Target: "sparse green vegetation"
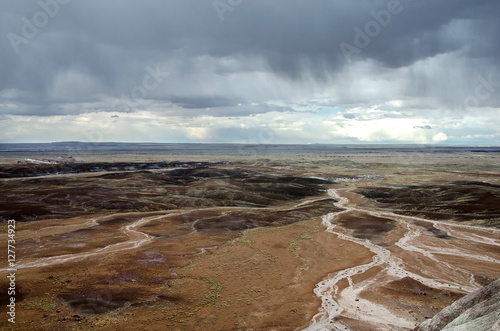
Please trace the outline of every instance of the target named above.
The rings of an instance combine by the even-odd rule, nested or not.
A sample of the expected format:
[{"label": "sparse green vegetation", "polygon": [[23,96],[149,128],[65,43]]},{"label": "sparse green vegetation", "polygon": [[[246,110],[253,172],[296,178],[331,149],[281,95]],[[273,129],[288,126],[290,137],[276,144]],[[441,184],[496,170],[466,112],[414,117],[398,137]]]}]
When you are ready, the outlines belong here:
[{"label": "sparse green vegetation", "polygon": [[216,282],[209,278],[204,278],[204,281],[210,284],[211,285],[210,290],[210,291],[205,297],[203,301],[199,303],[199,306],[205,306],[210,304],[214,302],[219,298],[220,298],[220,293],[222,292],[223,288],[222,284]]},{"label": "sparse green vegetation", "polygon": [[298,248],[298,242],[300,242],[302,240],[309,240],[313,239],[313,238],[312,234],[308,233],[304,233],[300,235],[288,246],[288,248],[291,252],[295,252]]},{"label": "sparse green vegetation", "polygon": [[41,310],[41,311],[49,313],[50,312],[54,312],[58,304],[55,300],[56,299],[46,296],[44,297],[35,297],[29,298],[23,301],[23,309],[34,310]]},{"label": "sparse green vegetation", "polygon": [[249,238],[244,238],[246,239],[241,239],[240,241],[247,244],[247,245],[252,246],[252,242],[251,241]]}]

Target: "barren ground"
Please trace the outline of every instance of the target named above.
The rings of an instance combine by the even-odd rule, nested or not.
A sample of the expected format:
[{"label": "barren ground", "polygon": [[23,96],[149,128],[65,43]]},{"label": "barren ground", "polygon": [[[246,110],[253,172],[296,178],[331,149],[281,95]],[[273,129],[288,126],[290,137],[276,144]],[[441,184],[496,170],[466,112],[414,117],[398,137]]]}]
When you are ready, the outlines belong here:
[{"label": "barren ground", "polygon": [[[500,277],[500,175],[497,154],[476,154],[472,155],[444,154],[408,159],[400,154],[383,155],[268,155],[260,158],[200,157],[201,164],[192,156],[185,156],[186,163],[126,168],[94,159],[92,167],[108,167],[107,172],[88,172],[88,164],[73,173],[54,175],[52,167],[6,164],[0,166],[5,178],[1,180],[2,251],[7,252],[7,219],[16,219],[16,325],[6,322],[6,296],[2,295],[0,328],[11,330],[339,330],[408,330],[464,295]],[[2,254],[0,292],[7,293],[6,255]],[[156,158],[139,159],[129,156],[128,161],[134,165],[160,162]],[[26,177],[31,171],[38,177]]]}]

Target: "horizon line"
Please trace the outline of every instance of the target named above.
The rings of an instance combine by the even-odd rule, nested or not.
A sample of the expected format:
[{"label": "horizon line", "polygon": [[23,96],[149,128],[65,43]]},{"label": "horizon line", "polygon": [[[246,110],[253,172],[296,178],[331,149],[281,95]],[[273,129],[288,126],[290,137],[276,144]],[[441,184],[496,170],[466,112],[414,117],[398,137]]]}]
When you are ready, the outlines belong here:
[{"label": "horizon line", "polygon": [[89,144],[93,145],[106,144],[155,144],[159,145],[163,144],[184,145],[198,145],[210,144],[217,145],[249,145],[272,146],[287,146],[295,145],[308,146],[312,145],[335,146],[385,146],[389,145],[394,146],[422,146],[445,147],[500,147],[500,145],[481,144],[451,143],[444,144],[442,143],[406,143],[384,142],[379,143],[371,142],[364,143],[360,142],[352,143],[260,143],[238,142],[149,142],[145,141],[141,142],[104,141],[99,142],[79,141],[54,141],[52,142],[0,142],[0,145],[31,144]]}]

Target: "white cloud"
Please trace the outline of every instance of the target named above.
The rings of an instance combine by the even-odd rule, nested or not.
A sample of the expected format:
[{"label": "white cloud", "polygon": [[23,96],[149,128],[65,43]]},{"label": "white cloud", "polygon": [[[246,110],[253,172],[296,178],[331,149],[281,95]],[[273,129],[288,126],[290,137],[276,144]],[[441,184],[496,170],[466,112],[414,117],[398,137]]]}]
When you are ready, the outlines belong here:
[{"label": "white cloud", "polygon": [[442,132],[440,132],[437,134],[432,138],[433,142],[434,142],[438,143],[443,142],[448,140],[448,136],[444,133]]},{"label": "white cloud", "polygon": [[131,113],[121,113],[119,117],[111,117],[110,113],[96,112],[77,115],[36,117],[16,116],[11,115],[0,117],[0,140],[4,142],[22,141],[46,142],[68,140],[76,140],[90,142],[119,141],[166,142],[225,142],[248,143],[427,143],[457,143],[490,144],[494,142],[500,143],[500,134],[497,129],[500,120],[491,121],[491,114],[480,116],[471,116],[461,119],[444,121],[439,118],[423,118],[416,115],[412,117],[386,117],[394,112],[380,110],[374,106],[367,109],[356,107],[356,117],[346,119],[345,114],[352,114],[352,110],[341,110],[337,112],[323,114],[319,112],[276,112],[272,111],[244,116],[213,116],[209,114],[198,116],[183,116],[172,114],[165,115],[156,111],[138,111]]}]

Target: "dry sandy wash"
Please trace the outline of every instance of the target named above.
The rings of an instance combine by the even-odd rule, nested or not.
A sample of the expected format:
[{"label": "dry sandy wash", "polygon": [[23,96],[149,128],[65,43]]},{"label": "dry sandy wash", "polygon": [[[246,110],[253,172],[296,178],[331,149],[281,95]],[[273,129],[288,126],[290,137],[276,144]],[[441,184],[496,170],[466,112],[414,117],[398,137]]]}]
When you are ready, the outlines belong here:
[{"label": "dry sandy wash", "polygon": [[[472,226],[452,224],[373,210],[369,208],[360,208],[357,204],[363,204],[363,199],[349,191],[331,189],[329,194],[338,200],[344,211],[326,215],[322,219],[327,231],[346,241],[356,243],[374,253],[372,262],[343,270],[320,282],[314,291],[322,300],[322,307],[307,330],[407,330],[413,328],[418,320],[413,307],[415,302],[419,302],[428,309],[433,307],[438,293],[469,293],[484,286],[483,277],[497,277],[500,270],[500,231],[496,229],[486,229]],[[415,296],[425,296],[427,300]]]},{"label": "dry sandy wash", "polygon": [[[87,173],[2,180],[4,205],[1,217],[16,219],[16,325],[0,318],[0,328],[8,330],[410,330],[456,300],[500,277],[500,189],[498,173],[478,171],[456,173],[444,170],[428,169],[401,174],[384,167],[368,173],[361,169],[342,174],[343,167],[322,166],[312,171],[307,167],[263,163],[171,164],[166,169],[116,170],[103,174]],[[6,262],[2,256],[0,291],[5,294],[8,288]],[[6,298],[2,295],[2,316],[6,316]],[[2,238],[2,249],[6,251],[7,241]]]}]

